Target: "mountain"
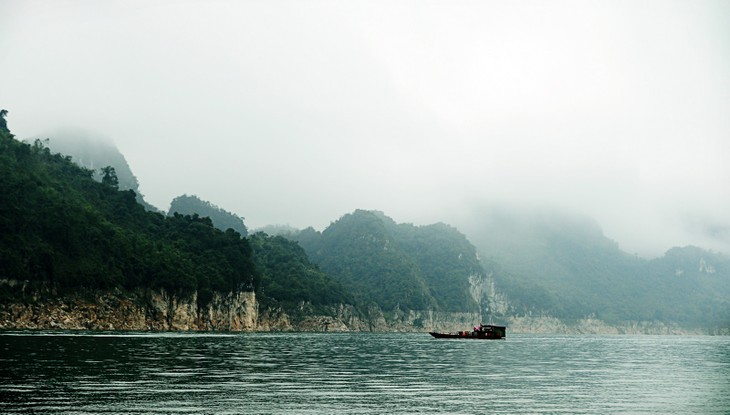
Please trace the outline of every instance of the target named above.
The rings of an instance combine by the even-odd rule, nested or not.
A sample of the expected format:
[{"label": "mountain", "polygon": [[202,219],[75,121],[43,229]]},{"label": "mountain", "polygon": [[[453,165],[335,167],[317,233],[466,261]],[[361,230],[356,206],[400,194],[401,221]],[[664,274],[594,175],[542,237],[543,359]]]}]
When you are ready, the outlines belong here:
[{"label": "mountain", "polygon": [[660,297],[663,301],[663,307],[658,308],[659,313],[655,318],[699,324],[704,322],[709,325],[718,325],[727,327],[730,323],[730,258],[725,255],[708,251],[694,246],[676,247],[669,250],[662,257],[649,261],[649,268],[653,282],[649,292],[656,293],[655,298]]},{"label": "mountain", "polygon": [[204,305],[215,292],[227,292],[257,286],[258,276],[249,243],[233,230],[223,232],[213,227],[210,219],[180,215],[165,217],[159,213],[146,211],[137,201],[133,190],[120,190],[115,182],[97,181],[92,178],[94,172],[73,163],[71,157],[53,153],[38,139],[32,146],[18,141],[4,127],[0,132],[0,255],[0,280],[26,281],[14,290],[13,285],[3,284],[0,290],[11,296],[25,293],[27,285],[50,288],[56,293],[116,289],[134,290],[162,289],[181,294],[196,294],[200,305]]},{"label": "mountain", "polygon": [[358,210],[342,217],[320,233],[308,227],[295,236],[313,262],[367,302],[377,305],[387,312],[399,309],[478,312],[480,306],[470,293],[470,278],[483,277],[483,271],[476,254],[475,248],[456,229],[443,224],[416,226],[409,224],[398,224],[381,212]]},{"label": "mountain", "polygon": [[75,163],[82,167],[92,170],[94,179],[100,182],[102,176],[101,169],[105,167],[110,166],[114,168],[119,182],[119,190],[133,190],[139,203],[143,205],[147,210],[158,211],[158,209],[145,201],[143,196],[139,189],[139,183],[132,171],[126,159],[112,141],[80,129],[72,129],[68,128],[56,131],[47,136],[51,137],[40,141],[53,152],[70,156]]},{"label": "mountain", "polygon": [[[94,171],[80,166],[70,156],[54,153],[39,139],[32,145],[17,141],[7,128],[2,111],[0,129],[0,290],[0,327],[35,327],[106,328],[110,325],[138,330],[147,327],[163,329],[219,329],[267,327],[292,327],[285,315],[295,316],[307,324],[298,327],[341,329],[343,323],[333,324],[331,315],[338,312],[356,322],[358,314],[350,305],[353,297],[337,282],[310,263],[302,248],[296,242],[260,233],[245,239],[233,226],[245,228],[241,219],[197,198],[187,197],[176,199],[179,210],[194,204],[196,212],[211,213],[220,224],[232,218],[234,223],[224,231],[216,228],[212,218],[175,212],[168,216],[145,210],[135,199],[135,191],[120,189],[122,180],[93,179]],[[325,312],[309,323],[301,314]],[[67,323],[53,321],[61,314]]]},{"label": "mountain", "polygon": [[194,195],[191,196],[183,195],[172,200],[168,214],[171,215],[178,213],[186,215],[198,215],[202,217],[209,217],[212,221],[214,226],[220,230],[224,231],[230,228],[244,236],[248,236],[248,230],[242,218]]},{"label": "mountain", "polygon": [[[647,260],[627,253],[605,236],[595,220],[562,213],[536,210],[530,213],[486,208],[464,221],[460,229],[441,223],[425,226],[397,223],[380,211],[357,210],[341,217],[322,232],[309,228],[299,231],[289,227],[272,227],[280,236],[258,233],[245,237],[243,219],[192,195],[175,199],[170,217],[145,210],[138,202],[132,171],[115,181],[108,171],[95,180],[96,171],[80,166],[74,158],[53,152],[40,139],[29,145],[16,140],[7,128],[4,111],[0,111],[0,319],[0,327],[12,327],[20,308],[31,325],[39,313],[54,314],[68,305],[42,306],[38,295],[62,299],[74,294],[81,303],[70,327],[85,327],[89,297],[99,301],[96,292],[106,291],[104,305],[123,327],[203,328],[220,327],[403,330],[442,326],[461,328],[479,318],[493,317],[529,331],[523,320],[547,318],[543,331],[560,330],[572,322],[601,321],[602,327],[587,327],[588,332],[634,324],[633,332],[646,332],[634,322],[658,322],[680,328],[730,328],[730,257],[693,246],[671,248],[663,257]],[[132,310],[137,323],[124,326],[125,310]],[[100,315],[93,327],[107,327],[108,318]]]},{"label": "mountain", "polygon": [[693,247],[671,249],[662,258],[648,260],[623,252],[616,243],[605,237],[598,225],[590,219],[554,212],[543,211],[527,214],[494,209],[483,211],[482,215],[470,219],[466,232],[477,247],[483,259],[487,270],[493,272],[497,288],[509,298],[513,313],[525,315],[548,315],[568,320],[574,320],[593,316],[611,324],[628,321],[666,321],[694,328],[730,324],[730,258]]}]

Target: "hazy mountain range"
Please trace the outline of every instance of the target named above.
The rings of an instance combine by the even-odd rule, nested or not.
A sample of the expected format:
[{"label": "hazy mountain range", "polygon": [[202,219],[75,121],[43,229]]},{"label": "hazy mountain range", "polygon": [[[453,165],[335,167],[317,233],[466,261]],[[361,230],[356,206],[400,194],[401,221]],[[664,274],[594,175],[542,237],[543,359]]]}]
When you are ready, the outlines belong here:
[{"label": "hazy mountain range", "polygon": [[[130,208],[120,214],[116,193],[132,190],[142,204],[137,181],[121,153],[111,144],[98,145],[87,140],[48,142],[53,151],[67,151],[73,161],[97,173],[100,167],[113,165],[119,177],[118,189],[92,191],[100,201],[91,203],[87,193],[78,192],[78,203],[68,201],[76,191],[65,191],[66,200],[52,196],[55,186],[76,190],[81,173],[70,172],[53,185],[36,172],[52,168],[67,171],[63,157],[54,158],[37,143],[25,150],[4,131],[3,156],[8,167],[28,156],[28,177],[40,177],[36,203],[49,197],[73,211],[88,203],[104,206],[88,220],[76,215],[72,226],[100,230],[92,239],[80,230],[75,248],[63,248],[64,231],[76,236],[76,231],[43,228],[43,215],[25,196],[10,190],[4,191],[3,234],[0,262],[0,277],[65,283],[69,289],[104,276],[99,286],[149,284],[181,289],[211,290],[253,283],[265,299],[293,307],[302,301],[321,305],[349,302],[363,309],[374,305],[389,313],[401,310],[433,310],[453,312],[478,312],[487,320],[523,315],[547,315],[570,321],[591,316],[612,324],[627,321],[663,321],[690,327],[727,327],[730,322],[730,258],[698,247],[675,247],[659,258],[647,260],[625,252],[605,236],[595,221],[558,212],[536,211],[528,214],[489,208],[471,218],[463,230],[442,223],[425,226],[397,223],[382,212],[359,210],[343,215],[322,231],[273,226],[251,236],[244,246],[235,241],[248,232],[242,218],[195,196],[181,196],[172,202],[169,219],[160,219],[157,213]],[[6,187],[25,181],[18,170],[2,172]],[[148,257],[143,246],[157,247],[164,257]],[[197,276],[182,284],[173,280],[186,271]],[[189,256],[193,254],[213,260],[203,267]],[[84,253],[85,243],[107,248]],[[104,263],[102,271],[77,264]],[[507,303],[495,307],[496,293]],[[249,254],[257,270],[245,265]],[[63,272],[78,272],[74,280]],[[145,283],[140,277],[155,274]],[[221,230],[205,230],[207,226],[216,226]],[[28,249],[28,260],[19,250]],[[489,282],[492,291],[483,288]]]}]

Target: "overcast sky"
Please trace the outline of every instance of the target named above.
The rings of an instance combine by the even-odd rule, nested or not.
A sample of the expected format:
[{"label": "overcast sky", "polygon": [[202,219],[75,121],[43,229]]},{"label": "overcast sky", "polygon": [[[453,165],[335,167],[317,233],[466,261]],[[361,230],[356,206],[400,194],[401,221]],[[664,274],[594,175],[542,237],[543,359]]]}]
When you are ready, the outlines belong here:
[{"label": "overcast sky", "polygon": [[249,228],[278,223],[320,229],[356,208],[381,210],[401,223],[460,222],[455,217],[487,205],[550,206],[592,216],[623,250],[657,256],[671,246],[693,244],[730,253],[730,1],[543,1],[276,1],[30,1],[0,0],[0,107],[9,109],[8,124],[19,139],[66,126],[81,127],[113,139],[128,161],[148,202],[166,210],[173,197],[193,193],[245,218]]}]

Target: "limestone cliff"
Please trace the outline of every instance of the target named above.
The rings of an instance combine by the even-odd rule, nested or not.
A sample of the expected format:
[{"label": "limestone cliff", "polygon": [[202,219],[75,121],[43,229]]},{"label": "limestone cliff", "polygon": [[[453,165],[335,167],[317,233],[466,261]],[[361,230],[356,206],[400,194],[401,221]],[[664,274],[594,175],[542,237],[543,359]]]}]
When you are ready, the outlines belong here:
[{"label": "limestone cliff", "polygon": [[27,294],[20,300],[0,303],[0,329],[78,330],[179,331],[304,331],[341,332],[348,331],[401,332],[420,332],[432,330],[449,331],[461,330],[474,324],[479,319],[476,313],[457,313],[406,310],[384,313],[379,307],[371,307],[364,314],[351,305],[339,304],[315,311],[309,303],[303,303],[295,310],[285,310],[280,307],[268,307],[261,309],[254,292],[216,293],[206,306],[199,307],[197,295],[180,296],[164,291],[143,291],[125,292],[117,291],[78,294],[63,296],[50,292]]},{"label": "limestone cliff", "polygon": [[80,329],[103,330],[186,330],[245,331],[257,330],[258,325],[258,307],[254,292],[243,292],[222,294],[216,293],[208,304],[202,308],[197,305],[197,294],[186,296],[177,296],[164,291],[137,291],[125,294],[118,290],[109,292],[84,293],[84,295],[52,296],[47,293],[35,293],[20,300],[0,304],[0,329]]},{"label": "limestone cliff", "polygon": [[549,316],[516,315],[510,311],[507,299],[495,290],[491,276],[472,278],[473,293],[483,302],[481,313],[439,312],[431,310],[398,310],[386,312],[375,306],[362,312],[351,305],[340,304],[314,310],[310,303],[301,303],[294,311],[275,306],[261,307],[254,292],[245,291],[214,294],[211,300],[203,307],[199,307],[197,295],[179,296],[163,291],[144,291],[124,292],[120,290],[60,296],[52,292],[23,293],[22,300],[0,302],[0,329],[166,331],[296,331],[341,332],[352,331],[395,332],[456,331],[467,329],[489,317],[495,316],[494,323],[507,325],[509,333],[615,334],[730,334],[727,330],[710,332],[700,329],[687,329],[670,323],[637,321],[624,322],[612,325],[590,316],[574,321],[565,321]]}]

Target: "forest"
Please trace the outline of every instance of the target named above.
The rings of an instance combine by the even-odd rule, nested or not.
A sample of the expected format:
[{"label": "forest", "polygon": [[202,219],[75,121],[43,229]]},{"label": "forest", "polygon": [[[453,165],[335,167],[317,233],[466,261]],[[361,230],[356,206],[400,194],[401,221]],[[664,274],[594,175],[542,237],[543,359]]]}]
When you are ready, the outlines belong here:
[{"label": "forest", "polygon": [[81,288],[95,289],[124,288],[161,288],[184,293],[195,291],[204,293],[255,286],[260,276],[253,263],[250,244],[234,231],[221,231],[213,227],[210,219],[192,215],[177,215],[167,218],[160,214],[146,211],[136,200],[133,190],[120,191],[113,167],[105,169],[100,183],[92,179],[93,171],[74,164],[70,157],[52,153],[39,139],[32,145],[16,141],[6,127],[0,130],[0,232],[0,278],[51,284],[60,291]]},{"label": "forest", "polygon": [[310,258],[324,270],[360,295],[362,301],[376,304],[385,310],[406,309],[430,309],[459,312],[465,311],[476,312],[479,308],[477,301],[470,293],[469,276],[483,276],[484,272],[478,260],[474,246],[456,229],[444,224],[417,226],[410,224],[398,224],[381,212],[357,210],[342,217],[320,233],[309,228],[292,237],[303,246]]},{"label": "forest", "polygon": [[185,215],[189,215],[198,214],[199,216],[208,217],[212,220],[214,226],[220,230],[225,231],[230,228],[234,230],[244,237],[248,235],[248,230],[242,218],[194,195],[181,195],[172,200],[168,215],[173,215],[177,213]]}]

